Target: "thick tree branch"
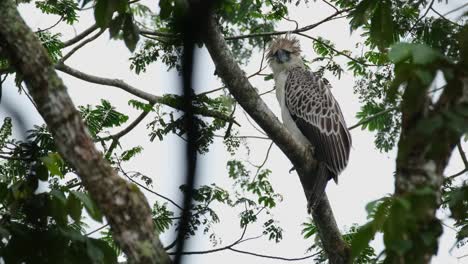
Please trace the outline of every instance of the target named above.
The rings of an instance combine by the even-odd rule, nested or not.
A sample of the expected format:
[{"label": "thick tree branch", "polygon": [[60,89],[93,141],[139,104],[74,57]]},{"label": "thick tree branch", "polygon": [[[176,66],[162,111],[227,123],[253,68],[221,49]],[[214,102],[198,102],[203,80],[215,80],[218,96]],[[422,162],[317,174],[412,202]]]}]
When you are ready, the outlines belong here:
[{"label": "thick tree branch", "polygon": [[[449,80],[442,94],[434,105],[430,107],[430,99],[427,95],[428,89],[424,84],[413,79],[408,80],[401,105],[402,119],[402,128],[398,146],[397,160],[395,178],[395,195],[409,201],[409,208],[420,211],[412,216],[416,226],[406,230],[406,237],[414,246],[403,254],[391,250],[387,251],[387,261],[400,260],[409,263],[430,263],[432,256],[437,253],[437,239],[442,233],[441,221],[437,218],[436,214],[441,198],[441,188],[444,180],[443,174],[453,150],[459,141],[462,133],[454,129],[449,125],[444,124],[436,127],[432,133],[425,132],[426,124],[462,103],[463,87],[460,77],[466,74],[454,68],[455,77]],[[424,206],[408,198],[417,194],[421,190],[429,190],[431,194],[424,197]],[[428,242],[421,238],[428,234],[435,238]],[[450,176],[450,180],[456,176]]]},{"label": "thick tree branch", "polygon": [[2,0],[0,4],[0,48],[3,54],[7,54],[10,62],[22,76],[41,114],[54,137],[55,143],[61,155],[75,168],[83,183],[93,199],[104,214],[111,227],[113,236],[116,241],[122,248],[131,263],[167,263],[171,262],[156,234],[151,215],[151,210],[144,196],[135,186],[124,181],[104,159],[93,143],[78,112],[75,108],[62,81],[58,76],[46,51],[34,34],[27,26],[17,11],[13,0]]},{"label": "thick tree branch", "polygon": [[[260,97],[236,62],[228,48],[226,42],[213,18],[209,24],[204,40],[208,50],[215,64],[218,73],[236,100],[244,109],[268,135],[288,157],[297,170],[307,199],[310,194],[308,185],[313,179],[317,163],[308,149],[311,148],[301,144],[291,136],[284,125],[280,123],[277,118]],[[342,238],[333,216],[332,211],[324,193],[324,198],[319,204],[318,209],[314,212],[313,216],[317,224],[320,236],[325,246],[333,245],[335,246],[325,249],[329,255],[330,263],[349,263],[349,251],[348,247]],[[331,241],[323,241],[329,239]]]}]

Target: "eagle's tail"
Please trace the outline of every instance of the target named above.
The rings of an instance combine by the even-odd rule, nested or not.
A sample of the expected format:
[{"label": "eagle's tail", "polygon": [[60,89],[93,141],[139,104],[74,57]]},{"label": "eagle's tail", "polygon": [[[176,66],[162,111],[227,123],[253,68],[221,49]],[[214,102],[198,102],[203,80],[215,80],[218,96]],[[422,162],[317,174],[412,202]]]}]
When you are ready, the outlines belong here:
[{"label": "eagle's tail", "polygon": [[317,206],[323,197],[325,190],[327,184],[330,179],[333,178],[333,174],[327,167],[324,163],[319,162],[316,175],[313,177],[313,181],[310,185],[309,193],[308,202],[307,208],[309,213],[313,211]]}]

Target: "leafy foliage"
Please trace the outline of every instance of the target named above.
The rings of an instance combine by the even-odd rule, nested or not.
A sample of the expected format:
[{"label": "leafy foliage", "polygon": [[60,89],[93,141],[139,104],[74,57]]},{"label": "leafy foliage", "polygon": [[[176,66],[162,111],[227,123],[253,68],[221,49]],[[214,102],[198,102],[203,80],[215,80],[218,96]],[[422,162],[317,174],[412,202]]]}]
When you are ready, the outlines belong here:
[{"label": "leafy foliage", "polygon": [[59,40],[60,34],[53,34],[47,31],[40,31],[36,33],[39,39],[42,43],[44,47],[47,51],[52,61],[57,62],[60,58],[62,55],[61,49],[63,48],[63,43]]},{"label": "leafy foliage", "polygon": [[114,127],[119,126],[124,123],[128,120],[128,116],[116,111],[114,107],[109,102],[105,100],[101,100],[101,105],[98,105],[94,108],[89,105],[85,106],[87,107],[81,106],[79,108],[80,114],[82,115],[83,119],[87,126],[92,136],[94,137],[101,132],[106,128],[110,128]]},{"label": "leafy foliage", "polygon": [[35,3],[36,7],[40,9],[43,12],[47,14],[54,14],[59,16],[65,21],[69,24],[72,24],[78,20],[78,16],[76,12],[78,8],[78,4],[73,0],[46,0],[42,1],[36,1]]}]

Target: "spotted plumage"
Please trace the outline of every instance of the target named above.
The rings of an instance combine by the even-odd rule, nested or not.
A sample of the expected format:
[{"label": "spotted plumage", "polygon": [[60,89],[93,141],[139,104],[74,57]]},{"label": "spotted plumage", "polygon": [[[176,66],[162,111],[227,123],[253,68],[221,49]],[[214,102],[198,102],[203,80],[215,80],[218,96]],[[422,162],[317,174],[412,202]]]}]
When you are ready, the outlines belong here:
[{"label": "spotted plumage", "polygon": [[273,41],[268,52],[268,59],[274,75],[277,98],[280,104],[283,122],[293,136],[305,144],[312,144],[315,157],[319,162],[319,167],[315,176],[305,183],[305,188],[308,195],[309,209],[313,209],[318,203],[323,195],[327,182],[331,179],[338,180],[338,176],[345,168],[348,162],[351,144],[351,137],[345,123],[340,107],[330,91],[331,86],[327,81],[306,68],[300,54],[301,50],[297,39],[287,36]]},{"label": "spotted plumage", "polygon": [[286,81],[285,94],[285,102],[291,116],[300,130],[313,146],[316,157],[319,161],[325,162],[331,173],[336,182],[338,174],[343,171],[347,164],[351,143],[351,139],[339,106],[332,94],[331,95],[330,89],[320,77],[309,71],[301,67],[297,67],[290,70]]}]

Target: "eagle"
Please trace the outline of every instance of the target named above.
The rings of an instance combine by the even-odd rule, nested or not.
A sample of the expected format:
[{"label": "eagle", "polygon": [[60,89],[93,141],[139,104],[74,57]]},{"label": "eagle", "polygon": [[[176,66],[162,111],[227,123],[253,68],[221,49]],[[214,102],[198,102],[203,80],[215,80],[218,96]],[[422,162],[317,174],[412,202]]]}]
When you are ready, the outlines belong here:
[{"label": "eagle", "polygon": [[284,124],[293,137],[308,146],[312,146],[315,159],[319,162],[316,175],[310,175],[305,185],[309,211],[315,209],[322,198],[328,181],[332,179],[337,183],[339,174],[344,170],[348,162],[352,140],[338,103],[331,93],[331,86],[328,81],[317,74],[307,69],[301,56],[301,50],[299,42],[296,38],[289,36],[276,38],[272,42],[266,55],[275,80],[276,94],[281,110],[282,119]]}]

